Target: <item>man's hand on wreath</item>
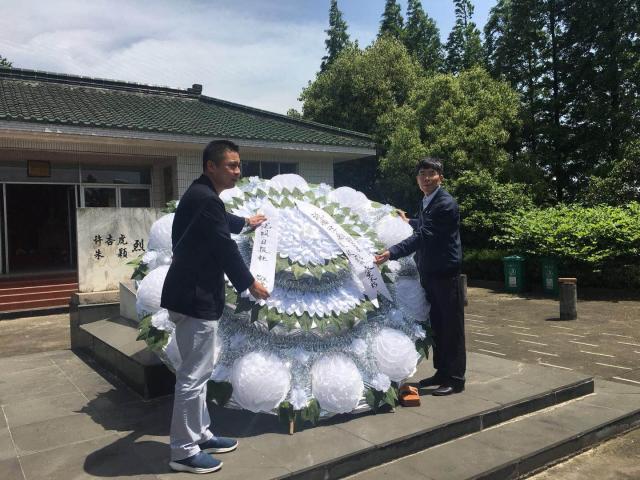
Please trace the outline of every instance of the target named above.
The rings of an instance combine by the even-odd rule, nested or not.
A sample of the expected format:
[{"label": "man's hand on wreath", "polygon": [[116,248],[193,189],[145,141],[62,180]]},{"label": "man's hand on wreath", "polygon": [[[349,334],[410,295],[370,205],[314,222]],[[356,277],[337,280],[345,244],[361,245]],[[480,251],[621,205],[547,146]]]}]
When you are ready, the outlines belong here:
[{"label": "man's hand on wreath", "polygon": [[268,290],[258,280],[254,280],[254,283],[248,288],[252,296],[257,299],[265,299],[269,298],[270,294]]},{"label": "man's hand on wreath", "polygon": [[266,216],[262,214],[259,214],[254,216],[245,219],[245,223],[249,228],[254,229],[256,228],[267,220]]},{"label": "man's hand on wreath", "polygon": [[383,252],[383,253],[375,255],[375,260],[374,260],[377,265],[380,265],[384,263],[389,260],[390,256],[390,252],[387,250]]},{"label": "man's hand on wreath", "polygon": [[410,219],[406,216],[406,212],[402,211],[404,210],[396,210],[399,216],[404,222],[409,223]]}]

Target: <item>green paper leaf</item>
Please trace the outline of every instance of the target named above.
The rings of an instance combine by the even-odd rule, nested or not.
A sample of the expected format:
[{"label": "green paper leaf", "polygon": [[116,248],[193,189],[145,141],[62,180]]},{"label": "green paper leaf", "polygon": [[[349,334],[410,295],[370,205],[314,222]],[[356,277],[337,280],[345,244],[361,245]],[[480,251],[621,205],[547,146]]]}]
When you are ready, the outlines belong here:
[{"label": "green paper leaf", "polygon": [[320,417],[320,406],[316,398],[312,398],[308,404],[302,411],[301,417],[304,422],[310,422],[313,426],[317,425]]}]

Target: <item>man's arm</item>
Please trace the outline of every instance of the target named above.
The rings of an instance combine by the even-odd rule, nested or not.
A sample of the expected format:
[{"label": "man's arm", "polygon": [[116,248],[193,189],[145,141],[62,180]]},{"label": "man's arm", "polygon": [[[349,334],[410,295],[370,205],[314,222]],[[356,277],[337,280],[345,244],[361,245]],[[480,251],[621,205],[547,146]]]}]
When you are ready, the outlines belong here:
[{"label": "man's arm", "polygon": [[[236,290],[240,292],[249,289],[256,298],[266,298],[270,295],[253,277],[240,254],[237,245],[230,235],[230,229],[222,202],[211,197],[201,212],[202,229],[205,234],[207,244]],[[242,217],[233,216],[237,219]]]},{"label": "man's arm", "polygon": [[251,229],[256,228],[266,220],[265,216],[261,214],[253,216],[247,218],[238,216],[227,212],[228,224],[230,232],[236,234],[240,233],[245,226],[249,226]]}]

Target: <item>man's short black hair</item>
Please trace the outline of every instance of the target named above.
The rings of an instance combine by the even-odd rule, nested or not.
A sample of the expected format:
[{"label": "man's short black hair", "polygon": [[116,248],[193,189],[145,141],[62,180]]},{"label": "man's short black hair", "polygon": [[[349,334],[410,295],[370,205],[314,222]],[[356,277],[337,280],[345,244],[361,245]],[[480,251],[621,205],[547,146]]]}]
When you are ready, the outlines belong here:
[{"label": "man's short black hair", "polygon": [[239,146],[233,142],[228,140],[214,140],[209,143],[204,150],[202,162],[203,171],[206,171],[207,161],[212,160],[218,167],[225,156],[225,152],[234,152],[239,153]]},{"label": "man's short black hair", "polygon": [[415,174],[418,175],[420,170],[427,169],[432,169],[438,173],[439,175],[443,175],[443,170],[442,161],[439,159],[431,157],[426,157],[418,161],[415,168]]}]

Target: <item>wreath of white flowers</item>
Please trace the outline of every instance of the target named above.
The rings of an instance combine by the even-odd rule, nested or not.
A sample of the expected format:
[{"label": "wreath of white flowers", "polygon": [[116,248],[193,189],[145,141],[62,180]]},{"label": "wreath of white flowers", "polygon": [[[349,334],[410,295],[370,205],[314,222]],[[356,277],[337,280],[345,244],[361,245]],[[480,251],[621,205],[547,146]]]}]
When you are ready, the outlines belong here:
[{"label": "wreath of white flowers", "polygon": [[[209,387],[210,398],[220,404],[252,411],[278,413],[284,421],[302,423],[338,413],[355,412],[396,404],[398,384],[414,373],[418,362],[427,355],[430,339],[425,326],[429,309],[420,286],[415,265],[411,259],[388,262],[382,269],[382,275],[393,300],[379,297],[377,303],[366,297],[343,251],[322,229],[310,222],[296,206],[296,200],[312,204],[330,215],[357,243],[362,252],[370,256],[412,235],[411,227],[397,217],[393,207],[372,202],[363,194],[348,187],[333,188],[325,184],[310,185],[299,175],[285,174],[266,181],[252,176],[221,195],[228,211],[243,217],[255,215],[267,201],[279,210],[281,230],[278,238],[275,285],[269,299],[261,305],[227,285],[226,307],[218,327],[215,367]],[[168,212],[151,227],[147,253],[135,262],[134,277],[138,282],[137,307],[140,320],[140,335],[172,370],[182,361],[172,334],[175,327],[160,304],[162,285],[171,261],[171,228],[176,202],[168,206]],[[245,261],[250,263],[254,232],[245,230],[234,238]]]}]

